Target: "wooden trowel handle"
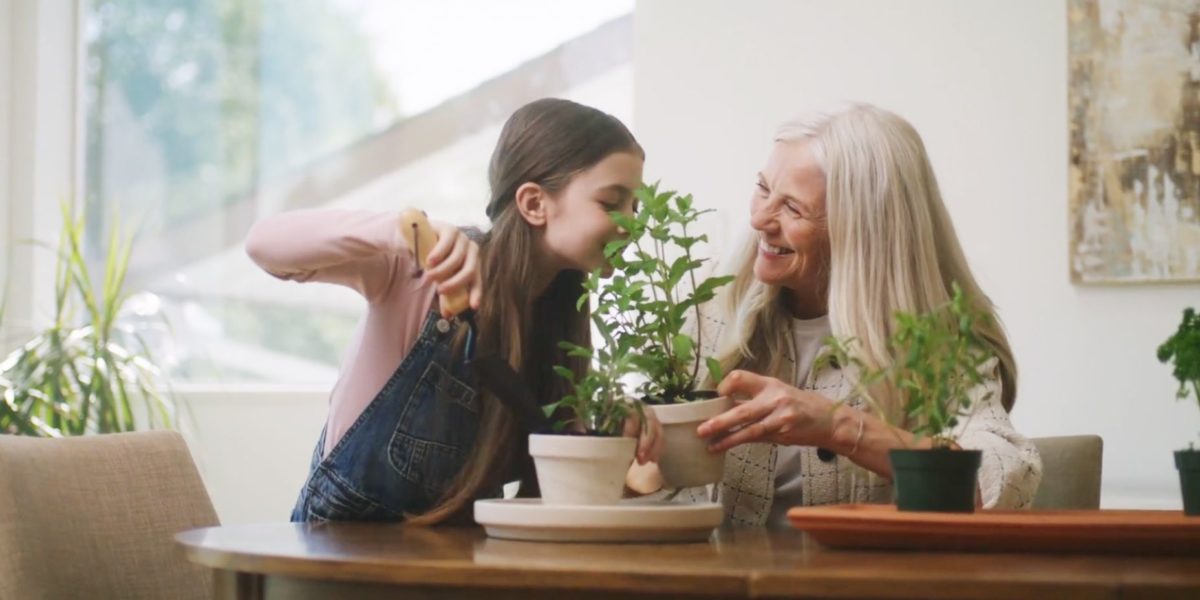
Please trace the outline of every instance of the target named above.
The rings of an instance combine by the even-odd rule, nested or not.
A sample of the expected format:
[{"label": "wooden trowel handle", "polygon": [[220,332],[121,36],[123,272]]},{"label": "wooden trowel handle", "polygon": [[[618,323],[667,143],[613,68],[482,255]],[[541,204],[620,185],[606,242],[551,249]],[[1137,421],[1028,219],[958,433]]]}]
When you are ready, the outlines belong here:
[{"label": "wooden trowel handle", "polygon": [[[428,254],[433,248],[437,241],[437,236],[427,219],[424,212],[413,208],[402,210],[400,217],[400,225],[401,232],[409,246],[413,250],[419,267],[423,270],[428,268]],[[469,308],[469,299],[467,290],[461,289],[448,296],[439,293],[439,302],[442,309],[452,315],[458,315]]]}]

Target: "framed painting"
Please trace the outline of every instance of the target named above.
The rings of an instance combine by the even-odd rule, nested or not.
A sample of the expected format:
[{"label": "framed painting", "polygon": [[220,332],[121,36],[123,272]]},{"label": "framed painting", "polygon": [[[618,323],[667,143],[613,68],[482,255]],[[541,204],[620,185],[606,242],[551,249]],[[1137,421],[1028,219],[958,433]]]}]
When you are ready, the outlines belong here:
[{"label": "framed painting", "polygon": [[1070,270],[1074,283],[1135,283],[1200,281],[1200,0],[1068,0]]}]

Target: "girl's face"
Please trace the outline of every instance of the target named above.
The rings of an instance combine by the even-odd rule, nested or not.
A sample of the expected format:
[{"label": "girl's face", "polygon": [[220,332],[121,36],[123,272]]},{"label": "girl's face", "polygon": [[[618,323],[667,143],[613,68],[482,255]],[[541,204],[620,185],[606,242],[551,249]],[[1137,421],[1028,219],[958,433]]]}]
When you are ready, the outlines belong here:
[{"label": "girl's face", "polygon": [[762,282],[804,292],[823,289],[828,284],[830,247],[826,216],[826,178],[804,142],[781,142],[775,144],[764,170],[759,173],[751,203],[751,225],[759,234],[758,251],[754,267],[755,277]]},{"label": "girl's face", "polygon": [[631,216],[638,210],[633,192],[642,182],[643,160],[640,156],[627,152],[616,152],[572,177],[565,188],[546,202],[543,240],[547,251],[556,261],[561,269],[579,270],[586,273],[598,268],[604,268],[607,276],[612,270],[604,256],[604,246],[625,233],[613,222],[608,212],[619,211]]}]

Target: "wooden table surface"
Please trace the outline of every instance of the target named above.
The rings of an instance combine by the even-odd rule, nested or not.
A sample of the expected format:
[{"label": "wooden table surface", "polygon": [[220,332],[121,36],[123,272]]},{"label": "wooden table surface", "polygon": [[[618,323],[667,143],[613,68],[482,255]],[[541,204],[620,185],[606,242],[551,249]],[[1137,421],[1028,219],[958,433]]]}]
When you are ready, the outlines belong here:
[{"label": "wooden table surface", "polygon": [[404,598],[617,598],[920,598],[1091,598],[1200,599],[1200,557],[954,553],[827,550],[794,530],[721,529],[705,544],[554,544],[490,539],[479,528],[418,528],[395,524],[279,524],[216,527],[185,532],[176,536],[190,560],[215,569],[219,598],[395,598],[402,589]]}]

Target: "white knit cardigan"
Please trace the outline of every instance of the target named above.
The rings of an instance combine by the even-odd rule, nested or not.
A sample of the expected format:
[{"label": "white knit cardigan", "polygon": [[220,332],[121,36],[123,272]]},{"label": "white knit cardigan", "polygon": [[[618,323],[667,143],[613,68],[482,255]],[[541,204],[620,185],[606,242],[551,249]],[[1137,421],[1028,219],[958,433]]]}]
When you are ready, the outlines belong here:
[{"label": "white knit cardigan", "polygon": [[[994,359],[983,368],[992,375],[971,391],[972,414],[961,422],[955,431],[960,446],[983,451],[978,481],[984,508],[1022,509],[1030,507],[1041,478],[1042,466],[1040,456],[1032,443],[1014,429],[1001,401],[1001,384],[996,369],[998,362]],[[736,447],[727,452],[720,496],[727,524],[757,526],[765,525],[773,499],[778,446],[770,443],[750,443]],[[827,462],[818,458],[816,447],[804,447],[800,453],[802,477],[802,506],[855,502],[892,503],[892,482],[863,468],[841,455]],[[836,401],[850,397],[855,375],[853,367],[836,368],[828,366],[811,371],[804,382],[788,382],[802,389],[813,391]],[[712,357],[724,323],[706,314],[703,318],[701,344],[704,353]],[[707,501],[709,496],[707,487],[685,489],[678,498],[683,501]],[[790,366],[783,372],[794,373],[794,357],[786,356]],[[862,402],[856,399],[846,403],[853,408],[862,409]]]}]

